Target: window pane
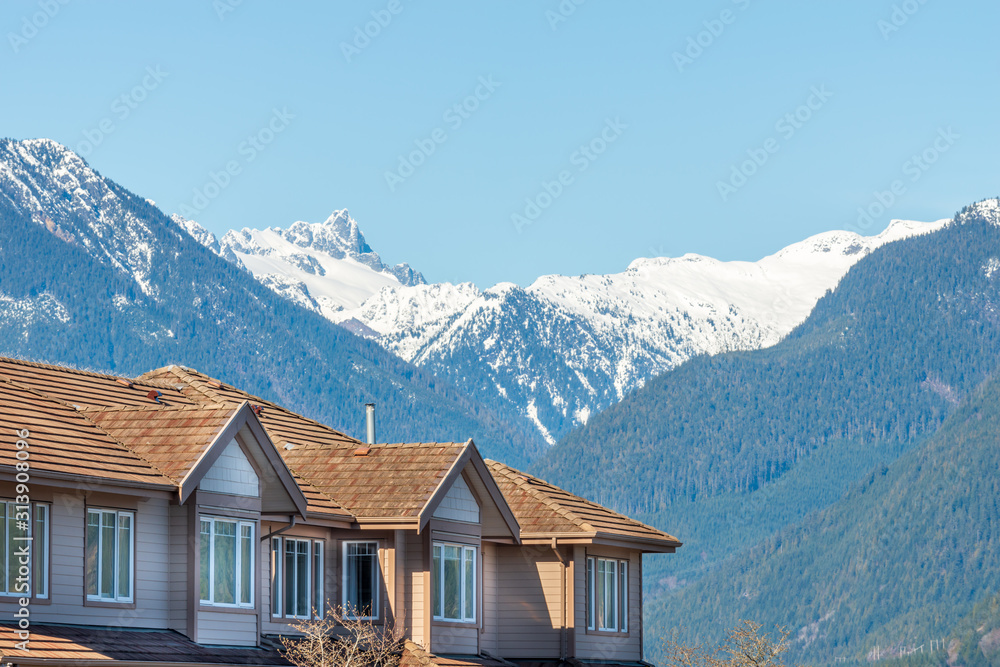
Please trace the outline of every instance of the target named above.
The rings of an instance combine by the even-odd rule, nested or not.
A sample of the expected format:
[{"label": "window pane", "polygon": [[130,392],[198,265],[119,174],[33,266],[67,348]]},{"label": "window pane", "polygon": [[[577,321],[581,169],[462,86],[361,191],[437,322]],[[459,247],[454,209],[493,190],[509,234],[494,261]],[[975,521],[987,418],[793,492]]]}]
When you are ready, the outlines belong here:
[{"label": "window pane", "polygon": [[118,562],[118,586],[117,597],[131,599],[130,585],[131,581],[130,571],[131,565],[131,545],[132,519],[130,515],[123,514],[118,516],[118,540],[117,544]]},{"label": "window pane", "polygon": [[211,539],[211,521],[201,520],[200,523],[200,597],[202,601],[211,601],[210,592],[210,569],[211,563],[210,559]]},{"label": "window pane", "polygon": [[36,505],[35,510],[35,520],[33,534],[34,579],[33,583],[36,595],[40,597],[47,597],[48,593],[48,505]]},{"label": "window pane", "polygon": [[444,617],[450,619],[460,619],[460,599],[461,575],[460,563],[461,548],[453,546],[444,546]]},{"label": "window pane", "polygon": [[277,537],[272,538],[271,563],[271,592],[270,590],[272,615],[280,615],[280,610],[281,592],[280,588],[281,584],[281,539]]},{"label": "window pane", "polygon": [[378,577],[378,543],[348,543],[345,549],[345,571],[346,577],[345,604],[350,606],[359,617],[375,617],[378,613],[377,605]]},{"label": "window pane", "polygon": [[97,596],[98,592],[98,573],[99,539],[100,513],[93,511],[88,511],[88,516],[86,540],[86,550],[87,592],[88,596]]},{"label": "window pane", "polygon": [[627,563],[623,561],[618,563],[619,571],[619,598],[620,602],[619,617],[619,627],[622,632],[628,632],[628,574]]},{"label": "window pane", "polygon": [[443,572],[442,567],[442,546],[433,546],[433,566],[432,577],[433,599],[433,615],[439,617],[443,617],[443,602],[441,594],[441,581]]},{"label": "window pane", "polygon": [[323,543],[317,542],[313,546],[313,560],[314,606],[317,617],[322,618],[324,614],[325,599],[324,590]]},{"label": "window pane", "polygon": [[587,598],[587,627],[590,629],[595,629],[595,583],[594,558],[588,558],[586,562],[586,576]]},{"label": "window pane", "polygon": [[252,555],[253,533],[252,525],[240,525],[241,535],[240,574],[241,578],[240,585],[240,597],[239,602],[242,604],[250,604],[252,601],[252,574],[253,566]]},{"label": "window pane", "polygon": [[470,620],[475,618],[475,551],[472,549],[465,549],[465,576],[464,599],[464,619]]},{"label": "window pane", "polygon": [[309,543],[305,541],[296,541],[296,565],[297,569],[296,584],[296,616],[307,617],[310,611],[308,607],[308,603],[309,599],[308,590]]},{"label": "window pane", "polygon": [[9,592],[16,592],[19,584],[17,581],[19,564],[16,554],[19,547],[27,543],[17,538],[26,538],[28,534],[28,521],[17,519],[17,509],[14,502],[6,503],[7,509],[6,521],[7,527],[7,536],[6,547],[8,556],[7,565],[6,580]]},{"label": "window pane", "polygon": [[295,590],[296,592],[295,579],[296,572],[295,563],[295,544],[294,540],[285,539],[284,576],[284,607],[286,615],[294,615],[295,611]]},{"label": "window pane", "polygon": [[223,604],[235,604],[236,524],[231,522],[216,520],[214,524],[213,556],[214,560],[214,597],[213,602]]},{"label": "window pane", "polygon": [[100,540],[101,546],[99,571],[99,593],[101,597],[113,598],[115,594],[114,580],[116,559],[115,546],[115,514],[111,512],[101,512],[101,521]]}]

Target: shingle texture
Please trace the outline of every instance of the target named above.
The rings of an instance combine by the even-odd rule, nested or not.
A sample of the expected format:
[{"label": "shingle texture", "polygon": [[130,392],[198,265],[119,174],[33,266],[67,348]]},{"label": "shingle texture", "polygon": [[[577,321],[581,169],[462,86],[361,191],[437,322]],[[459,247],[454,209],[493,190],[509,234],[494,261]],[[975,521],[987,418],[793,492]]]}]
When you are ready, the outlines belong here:
[{"label": "shingle texture", "polygon": [[[417,443],[368,445],[324,425],[190,369],[177,366],[161,368],[131,379],[0,357],[0,426],[12,430],[30,429],[31,468],[41,472],[176,488],[236,414],[249,403],[307,499],[309,513],[342,519],[414,521],[471,443]],[[522,537],[570,534],[628,539],[665,546],[679,546],[676,538],[499,463],[489,462],[489,470],[521,527]],[[7,448],[0,457],[0,467],[15,465],[14,448]]]},{"label": "shingle texture", "polygon": [[676,547],[682,545],[675,537],[575,495],[542,480],[494,461],[486,461],[491,472],[520,526],[522,538],[543,537],[555,533],[577,533],[610,537],[628,538],[662,543],[666,546]]},{"label": "shingle texture", "polygon": [[276,648],[227,648],[202,646],[173,631],[143,630],[132,630],[112,628],[31,624],[28,651],[16,649],[16,644],[20,641],[12,624],[0,624],[0,653],[6,661],[16,664],[19,660],[46,661],[56,665],[71,665],[75,661],[105,661],[188,663],[203,663],[223,665],[271,665],[285,667],[289,665]]}]

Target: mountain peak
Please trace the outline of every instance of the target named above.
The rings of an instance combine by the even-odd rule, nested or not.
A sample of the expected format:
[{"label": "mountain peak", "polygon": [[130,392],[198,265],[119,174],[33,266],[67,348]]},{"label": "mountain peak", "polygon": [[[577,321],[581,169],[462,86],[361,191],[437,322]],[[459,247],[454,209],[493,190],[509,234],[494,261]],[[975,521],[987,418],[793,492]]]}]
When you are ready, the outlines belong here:
[{"label": "mountain peak", "polygon": [[955,219],[960,224],[964,224],[972,219],[978,218],[996,226],[1000,226],[1000,198],[990,198],[977,202],[962,209]]}]

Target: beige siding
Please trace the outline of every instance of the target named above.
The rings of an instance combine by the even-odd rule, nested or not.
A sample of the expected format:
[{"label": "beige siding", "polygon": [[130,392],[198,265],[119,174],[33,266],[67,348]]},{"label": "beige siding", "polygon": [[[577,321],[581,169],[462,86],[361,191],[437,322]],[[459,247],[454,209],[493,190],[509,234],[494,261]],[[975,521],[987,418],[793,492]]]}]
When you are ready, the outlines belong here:
[{"label": "beige siding", "polygon": [[200,610],[198,614],[198,640],[201,644],[225,646],[256,646],[258,642],[257,625],[257,616],[253,614],[232,613]]},{"label": "beige siding", "polygon": [[479,628],[475,625],[468,627],[461,627],[450,625],[439,625],[435,624],[432,630],[432,652],[440,654],[459,654],[474,655],[479,653],[479,646],[478,642]]},{"label": "beige siding", "polygon": [[[56,622],[77,624],[166,629],[168,624],[168,501],[161,499],[140,501],[137,506],[135,527],[136,552],[135,608],[84,606],[84,547],[86,508],[82,498],[67,494],[57,494],[51,507],[50,546],[52,603],[31,605],[32,621],[36,623]],[[14,601],[1,600],[0,613],[8,618],[15,610]],[[135,506],[135,498],[130,498],[122,502],[123,507]]]},{"label": "beige siding", "polygon": [[481,650],[494,655],[499,655],[499,637],[498,633],[499,621],[499,601],[497,551],[496,545],[489,543],[482,543],[482,603],[481,608],[482,614],[483,632],[481,638]]},{"label": "beige siding", "polygon": [[199,484],[199,488],[205,491],[235,495],[259,497],[259,479],[253,467],[234,438],[226,447],[216,461],[204,476]]},{"label": "beige siding", "polygon": [[561,643],[562,565],[551,550],[546,547],[523,546],[519,547],[497,546],[499,575],[499,654],[505,658],[559,658]]},{"label": "beige siding", "polygon": [[604,556],[629,560],[629,631],[628,636],[600,634],[586,631],[586,550],[582,547],[577,547],[574,552],[574,561],[576,574],[575,585],[576,657],[583,659],[618,660],[628,660],[633,661],[642,659],[641,576],[641,556],[639,552],[621,549],[599,548],[590,548],[590,555]]},{"label": "beige siding", "polygon": [[404,596],[406,601],[407,623],[410,629],[412,640],[423,646],[425,641],[424,630],[424,565],[423,540],[420,536],[412,535],[407,535],[406,544],[406,569]]},{"label": "beige siding", "polygon": [[188,551],[190,540],[188,521],[189,508],[185,506],[170,505],[168,513],[169,527],[169,567],[168,571],[169,591],[168,615],[170,628],[186,635],[190,633],[187,622],[189,592],[191,588],[188,567]]},{"label": "beige siding", "polygon": [[448,491],[433,515],[435,518],[470,523],[480,523],[480,507],[464,478],[460,475]]}]

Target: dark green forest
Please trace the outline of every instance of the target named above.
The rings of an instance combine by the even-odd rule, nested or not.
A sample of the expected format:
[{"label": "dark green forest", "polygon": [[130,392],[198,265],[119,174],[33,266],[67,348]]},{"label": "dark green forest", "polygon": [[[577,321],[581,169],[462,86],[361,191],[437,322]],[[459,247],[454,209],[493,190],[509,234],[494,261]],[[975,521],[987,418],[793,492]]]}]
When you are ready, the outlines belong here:
[{"label": "dark green forest", "polygon": [[[860,261],[797,329],[771,349],[695,359],[655,379],[568,436],[532,466],[538,475],[674,533],[686,544],[673,556],[646,559],[647,637],[680,626],[707,640],[744,616],[767,624],[782,623],[801,634],[797,657],[817,663],[856,658],[872,647],[916,641],[921,634],[949,633],[978,600],[1000,590],[1000,558],[996,558],[998,449],[988,430],[974,430],[960,412],[972,410],[984,421],[1000,394],[990,383],[1000,360],[1000,277],[987,270],[1000,254],[1000,228],[964,214],[943,231],[890,244]],[[947,448],[967,453],[967,467],[957,466]],[[900,495],[910,485],[921,500]],[[935,464],[921,463],[933,451]]]},{"label": "dark green forest", "polygon": [[[172,363],[194,368],[354,435],[363,435],[363,403],[377,402],[378,436],[381,441],[466,440],[472,436],[485,455],[523,466],[538,447],[538,437],[504,420],[432,374],[403,361],[381,348],[274,294],[246,272],[220,258],[185,234],[152,204],[104,178],[111,195],[100,197],[97,211],[114,236],[107,243],[143,245],[153,253],[147,282],[152,288],[147,295],[132,276],[83,243],[94,224],[90,210],[71,207],[75,194],[57,189],[50,172],[64,158],[62,153],[41,154],[39,166],[14,164],[28,173],[24,181],[39,183],[38,197],[50,201],[48,222],[31,218],[18,204],[19,191],[0,188],[0,294],[9,300],[0,309],[0,354],[133,376]],[[42,298],[61,303],[69,318],[65,321],[40,308],[12,308],[10,302],[35,303]],[[10,148],[11,140],[3,140],[0,151]]]}]

